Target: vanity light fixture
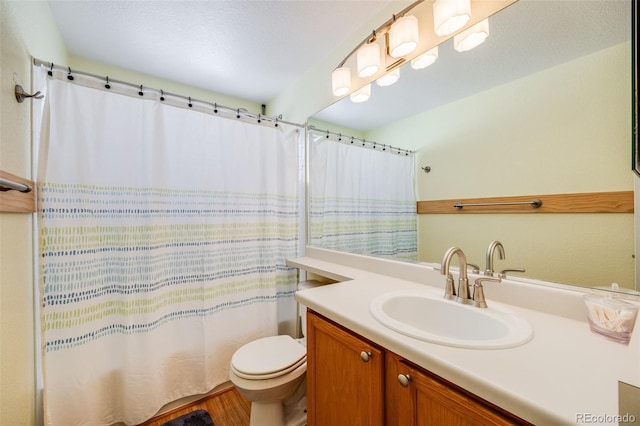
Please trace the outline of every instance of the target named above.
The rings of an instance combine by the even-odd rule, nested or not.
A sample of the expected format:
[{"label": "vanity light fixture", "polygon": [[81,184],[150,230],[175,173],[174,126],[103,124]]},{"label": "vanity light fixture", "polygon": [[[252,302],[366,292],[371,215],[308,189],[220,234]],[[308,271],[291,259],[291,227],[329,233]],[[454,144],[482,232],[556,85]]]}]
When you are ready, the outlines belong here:
[{"label": "vanity light fixture", "polygon": [[408,15],[397,19],[391,26],[388,32],[389,55],[392,57],[397,58],[407,55],[416,49],[419,39],[419,30],[418,19],[412,15]]},{"label": "vanity light fixture", "polygon": [[433,5],[434,28],[435,32],[438,36],[443,36],[451,34],[463,27],[468,22],[471,17],[471,11],[470,0],[436,0]]},{"label": "vanity light fixture", "polygon": [[[489,34],[488,20],[481,21],[467,30],[458,32],[466,26],[471,26],[471,3],[474,2],[474,22],[482,20],[518,0],[417,0],[394,15],[365,38],[339,63],[332,73],[332,91],[335,96],[341,97],[351,92],[353,86],[363,88],[351,95],[352,102],[364,102],[369,98],[371,88],[363,85],[370,83],[375,79],[380,86],[392,85],[399,79],[399,67],[410,60],[412,68],[418,70],[433,64],[438,57],[438,46],[433,45],[454,37],[455,49],[459,51],[468,50],[483,42]],[[434,31],[440,38],[424,34],[420,37],[421,32],[431,28],[432,17]]]},{"label": "vanity light fixture", "polygon": [[374,37],[374,40],[365,44],[357,50],[357,67],[358,75],[364,78],[369,77],[377,73],[380,68],[381,60],[381,51],[380,46],[376,43]]},{"label": "vanity light fixture", "polygon": [[459,34],[454,36],[454,49],[459,52],[464,52],[472,49],[484,42],[489,35],[489,26],[488,19],[485,19],[467,29]]},{"label": "vanity light fixture", "polygon": [[415,58],[411,62],[411,67],[416,70],[423,69],[433,64],[437,60],[438,56],[438,46],[435,47]]},{"label": "vanity light fixture", "polygon": [[395,68],[376,80],[377,84],[382,87],[389,86],[397,82],[400,76],[400,69],[401,68],[397,67]]},{"label": "vanity light fixture", "polygon": [[351,101],[355,103],[359,103],[367,101],[370,97],[371,93],[371,86],[369,83],[360,89],[352,93],[350,96]]},{"label": "vanity light fixture", "polygon": [[332,72],[332,91],[335,96],[342,96],[347,94],[351,89],[351,80],[350,69],[344,66],[336,69]]}]

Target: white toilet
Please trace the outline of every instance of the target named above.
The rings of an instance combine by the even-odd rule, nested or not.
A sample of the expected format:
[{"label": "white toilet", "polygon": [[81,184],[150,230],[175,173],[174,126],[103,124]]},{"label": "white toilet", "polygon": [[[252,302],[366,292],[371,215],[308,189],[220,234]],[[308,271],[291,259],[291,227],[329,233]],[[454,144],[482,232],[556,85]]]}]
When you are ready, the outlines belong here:
[{"label": "white toilet", "polygon": [[[244,345],[235,352],[231,361],[230,380],[244,397],[251,401],[250,426],[289,426],[306,424],[306,416],[303,406],[297,414],[285,413],[285,406],[290,406],[303,398],[305,393],[306,363],[306,349],[304,345],[287,335],[278,335],[259,339]],[[291,411],[296,411],[294,406]]]},{"label": "white toilet", "polygon": [[[248,343],[238,349],[231,358],[230,380],[244,397],[251,401],[250,426],[306,426],[306,341],[304,337],[296,340],[288,335],[279,335],[258,339]],[[299,311],[297,315],[299,320],[297,334],[303,336],[306,332],[306,307],[298,305]],[[316,287],[324,283],[314,280],[301,282],[298,286],[298,290]]]}]

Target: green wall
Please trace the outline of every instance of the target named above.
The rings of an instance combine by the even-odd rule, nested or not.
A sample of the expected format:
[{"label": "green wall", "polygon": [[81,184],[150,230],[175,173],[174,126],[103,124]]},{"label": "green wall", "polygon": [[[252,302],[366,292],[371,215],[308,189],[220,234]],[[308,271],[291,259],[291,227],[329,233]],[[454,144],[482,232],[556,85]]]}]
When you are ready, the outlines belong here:
[{"label": "green wall", "polygon": [[[367,137],[382,143],[386,140],[405,141],[404,146],[418,151],[416,166],[418,200],[633,190],[633,174],[631,170],[631,70],[630,43],[625,43],[402,120],[369,133]],[[505,245],[507,260],[497,262],[497,268],[525,267],[529,276],[547,280],[594,286],[610,285],[614,281],[625,287],[634,287],[634,237],[633,214],[468,214],[464,215],[419,215],[419,259],[438,263],[447,247],[459,245],[471,261],[484,267],[486,248],[493,239],[500,240]],[[431,165],[432,171],[427,175],[418,168],[425,163]]]}]

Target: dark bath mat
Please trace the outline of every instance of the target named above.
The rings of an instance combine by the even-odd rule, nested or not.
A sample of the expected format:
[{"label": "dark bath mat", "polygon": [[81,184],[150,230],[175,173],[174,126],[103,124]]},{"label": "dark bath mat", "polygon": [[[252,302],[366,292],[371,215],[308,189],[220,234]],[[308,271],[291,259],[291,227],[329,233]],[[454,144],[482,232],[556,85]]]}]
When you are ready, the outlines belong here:
[{"label": "dark bath mat", "polygon": [[162,426],[215,426],[208,412],[204,410],[195,410],[163,424]]}]

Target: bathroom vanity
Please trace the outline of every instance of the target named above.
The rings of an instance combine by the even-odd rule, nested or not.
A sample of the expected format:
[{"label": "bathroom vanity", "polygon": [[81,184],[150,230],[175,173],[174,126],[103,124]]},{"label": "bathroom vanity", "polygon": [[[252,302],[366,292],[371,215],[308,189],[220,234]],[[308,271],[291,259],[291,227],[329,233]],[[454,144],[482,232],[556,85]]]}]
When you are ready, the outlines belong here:
[{"label": "bathroom vanity", "polygon": [[[629,344],[621,344],[592,333],[586,321],[586,309],[581,299],[586,289],[526,284],[506,279],[499,283],[485,283],[487,305],[510,310],[530,323],[534,333],[531,340],[513,347],[498,349],[464,348],[423,341],[385,327],[371,315],[371,302],[380,295],[401,290],[433,292],[444,292],[445,277],[429,266],[309,248],[306,257],[289,260],[287,264],[338,282],[296,293],[296,300],[309,308],[307,332],[307,401],[309,425],[346,424],[386,425],[487,423],[492,424],[575,424],[597,415],[603,424],[618,424],[619,417],[618,394],[619,380],[637,387],[640,383],[640,341],[638,327]],[[479,276],[469,275],[470,281]]]},{"label": "bathroom vanity", "polygon": [[349,424],[390,426],[471,424],[524,425],[529,423],[500,409],[372,342],[347,330],[322,316],[310,311],[307,315],[307,384],[307,420],[309,425],[341,425],[348,419]]}]

